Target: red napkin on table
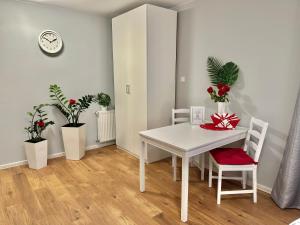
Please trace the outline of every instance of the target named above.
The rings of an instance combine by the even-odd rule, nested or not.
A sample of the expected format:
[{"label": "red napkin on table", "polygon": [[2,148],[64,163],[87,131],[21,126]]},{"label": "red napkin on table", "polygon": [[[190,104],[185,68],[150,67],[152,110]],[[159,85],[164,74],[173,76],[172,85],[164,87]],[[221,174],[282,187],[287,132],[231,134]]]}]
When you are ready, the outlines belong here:
[{"label": "red napkin on table", "polygon": [[233,129],[236,127],[240,120],[236,115],[236,114],[229,115],[228,113],[220,114],[216,113],[212,115],[211,118],[216,127],[222,128],[226,128]]},{"label": "red napkin on table", "polygon": [[220,114],[216,113],[211,116],[213,123],[211,123],[201,124],[200,127],[205,129],[216,130],[230,130],[235,128],[239,122],[240,120],[236,115],[236,114],[229,115],[228,113]]}]

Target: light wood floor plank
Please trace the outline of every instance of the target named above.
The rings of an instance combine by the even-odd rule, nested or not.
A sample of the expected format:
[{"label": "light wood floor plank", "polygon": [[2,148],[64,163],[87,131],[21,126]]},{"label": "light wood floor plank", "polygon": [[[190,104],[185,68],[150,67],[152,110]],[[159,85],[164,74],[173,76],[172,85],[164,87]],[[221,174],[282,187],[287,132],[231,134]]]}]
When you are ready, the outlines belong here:
[{"label": "light wood floor plank", "polygon": [[[25,166],[16,167],[0,171],[0,225],[181,225],[185,224],[196,225],[280,225],[287,224],[300,216],[300,210],[282,210],[275,205],[268,194],[259,192],[257,204],[253,204],[251,195],[231,196],[223,197],[221,206],[216,204],[216,182],[213,183],[213,188],[208,188],[207,181],[200,181],[200,173],[197,168],[190,168],[189,211],[189,223],[181,223],[180,218],[180,203],[181,181],[172,182],[172,171],[170,159],[165,160],[146,166],[146,193],[139,193],[139,163],[137,159],[123,151],[116,149],[116,145],[88,152],[86,156],[80,161],[68,161],[63,158],[49,160],[48,167],[40,170],[32,170]],[[241,188],[238,182],[224,181],[224,188],[230,189]],[[180,175],[180,167],[177,174]]]}]

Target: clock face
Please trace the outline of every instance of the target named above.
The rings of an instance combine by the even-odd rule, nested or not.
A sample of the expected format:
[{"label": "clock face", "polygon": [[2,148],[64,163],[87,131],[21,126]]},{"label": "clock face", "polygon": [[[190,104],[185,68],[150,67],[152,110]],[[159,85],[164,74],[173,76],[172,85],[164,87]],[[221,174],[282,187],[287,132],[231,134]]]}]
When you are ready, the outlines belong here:
[{"label": "clock face", "polygon": [[62,49],[63,43],[61,37],[57,32],[50,30],[44,30],[39,36],[39,44],[42,50],[43,50],[48,53],[55,54],[53,53],[57,53]]}]

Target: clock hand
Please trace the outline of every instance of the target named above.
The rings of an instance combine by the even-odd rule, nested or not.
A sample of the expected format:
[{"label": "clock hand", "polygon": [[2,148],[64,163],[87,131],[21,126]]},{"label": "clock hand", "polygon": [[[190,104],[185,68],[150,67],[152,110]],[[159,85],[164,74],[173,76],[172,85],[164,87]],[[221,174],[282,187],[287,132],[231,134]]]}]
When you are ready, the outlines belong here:
[{"label": "clock hand", "polygon": [[45,37],[42,37],[45,39],[49,42],[51,43],[51,41]]},{"label": "clock hand", "polygon": [[56,38],[51,41],[49,42],[51,43],[57,40],[57,38]]}]

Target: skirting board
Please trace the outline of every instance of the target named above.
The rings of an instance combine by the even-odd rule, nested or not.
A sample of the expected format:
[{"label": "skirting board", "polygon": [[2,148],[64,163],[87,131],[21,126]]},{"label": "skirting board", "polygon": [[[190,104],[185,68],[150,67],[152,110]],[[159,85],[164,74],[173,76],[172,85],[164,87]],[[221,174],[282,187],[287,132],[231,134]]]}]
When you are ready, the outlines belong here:
[{"label": "skirting board", "polygon": [[269,194],[271,194],[272,190],[271,188],[260,184],[257,184],[257,188],[260,190]]},{"label": "skirting board", "polygon": [[95,145],[91,145],[86,147],[86,151],[93,150],[99,148],[100,148],[108,146],[116,144],[115,143],[114,139],[113,141],[109,141],[104,143],[100,143]]},{"label": "skirting board", "polygon": [[[0,170],[9,168],[23,165],[27,165],[28,164],[27,160],[21,160],[23,161],[14,162],[6,164],[4,164],[0,165]],[[115,141],[111,141],[109,142],[96,144],[96,145],[87,146],[86,149],[86,151],[93,150],[99,148],[106,147],[104,146],[114,145],[115,143]],[[60,153],[56,153],[48,155],[48,159],[52,159],[62,157],[66,154],[63,152],[58,152]]]},{"label": "skirting board", "polygon": [[[257,189],[266,193],[271,194],[272,188],[268,187],[258,183],[257,185]],[[200,163],[196,160],[194,160],[193,159],[192,164],[200,169],[199,164]],[[252,181],[248,179],[247,184],[248,186],[252,186]],[[215,172],[218,172],[216,171],[212,170]],[[208,168],[206,167],[205,167],[206,169]]]},{"label": "skirting board", "polygon": [[[127,153],[132,156],[138,159],[139,159],[139,156],[129,151],[128,150],[121,147],[117,145],[117,149],[119,149],[126,152]],[[146,163],[147,163],[147,162],[146,161]]]}]

